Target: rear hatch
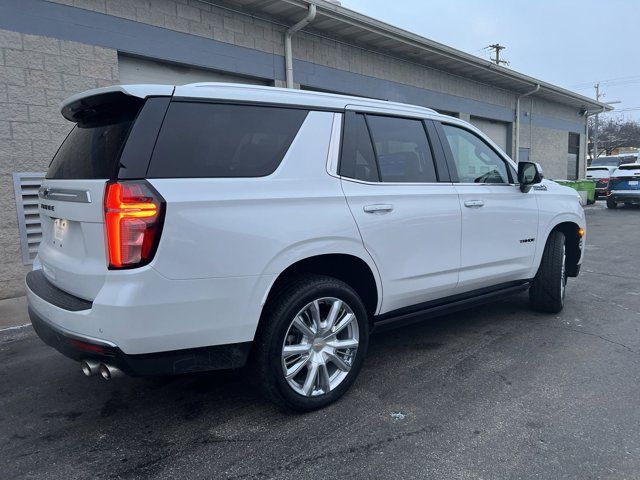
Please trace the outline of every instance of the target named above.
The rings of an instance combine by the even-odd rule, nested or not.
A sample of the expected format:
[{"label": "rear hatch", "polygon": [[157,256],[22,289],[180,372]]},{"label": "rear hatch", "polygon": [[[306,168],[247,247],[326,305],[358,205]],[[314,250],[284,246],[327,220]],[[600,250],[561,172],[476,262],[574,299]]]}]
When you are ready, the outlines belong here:
[{"label": "rear hatch", "polygon": [[610,180],[609,190],[613,191],[627,191],[640,190],[640,164],[631,164],[629,165],[622,165],[615,171]]},{"label": "rear hatch", "polygon": [[588,167],[586,174],[586,178],[595,181],[597,189],[605,189],[608,187],[610,175],[611,175],[610,170],[606,167]]},{"label": "rear hatch", "polygon": [[[134,175],[145,175],[147,158],[141,158],[150,153],[140,148],[140,139],[147,135],[146,144],[156,137],[145,132],[132,133],[141,129],[138,125],[145,109],[145,99],[127,94],[122,87],[98,91],[74,98],[63,106],[62,112],[66,118],[77,123],[54,156],[39,192],[39,206],[42,228],[42,241],[39,248],[38,255],[44,273],[50,282],[64,291],[87,300],[94,300],[105,280],[108,270],[104,225],[105,221],[104,196],[107,181],[115,179],[124,171]],[[125,163],[125,157],[130,158],[133,154],[140,156],[140,166]],[[130,152],[128,156],[122,153],[126,147]]]}]

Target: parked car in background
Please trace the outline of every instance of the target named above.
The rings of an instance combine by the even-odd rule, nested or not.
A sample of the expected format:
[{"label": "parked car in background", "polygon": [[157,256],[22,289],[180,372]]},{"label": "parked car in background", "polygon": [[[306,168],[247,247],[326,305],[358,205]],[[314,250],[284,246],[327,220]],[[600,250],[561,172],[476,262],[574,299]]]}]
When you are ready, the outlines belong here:
[{"label": "parked car in background", "polygon": [[623,164],[627,164],[634,163],[638,162],[638,154],[620,154],[622,155],[608,156],[600,156],[595,159],[591,161],[590,167],[608,167],[613,173],[613,170]]},{"label": "parked car in background", "polygon": [[639,153],[623,153],[617,155],[620,159],[620,165],[636,163],[640,163],[640,160]]},{"label": "parked car in background", "polygon": [[595,191],[596,199],[600,196],[606,196],[608,190],[610,178],[612,173],[609,167],[597,167],[592,166],[587,168],[586,178],[592,180],[596,182]]},{"label": "parked car in background", "polygon": [[382,329],[498,299],[528,289],[532,309],[557,314],[564,306],[567,278],[578,276],[584,250],[585,216],[575,191],[542,178],[541,167],[528,161],[517,165],[486,136],[470,124],[421,107],[339,95],[232,84],[195,84],[175,87],[158,85],[114,86],[78,94],[64,101],[61,113],[76,125],[54,157],[38,196],[44,236],[37,255],[41,266],[26,276],[29,311],[36,332],[47,343],[80,362],[86,375],[101,374],[106,380],[122,372],[137,376],[172,374],[243,366],[248,361],[265,395],[278,404],[309,411],[336,401],[354,382],[366,353],[370,329]]},{"label": "parked car in background", "polygon": [[607,197],[607,208],[616,208],[619,202],[627,206],[640,204],[640,163],[622,165],[612,173],[609,183],[609,189]]}]

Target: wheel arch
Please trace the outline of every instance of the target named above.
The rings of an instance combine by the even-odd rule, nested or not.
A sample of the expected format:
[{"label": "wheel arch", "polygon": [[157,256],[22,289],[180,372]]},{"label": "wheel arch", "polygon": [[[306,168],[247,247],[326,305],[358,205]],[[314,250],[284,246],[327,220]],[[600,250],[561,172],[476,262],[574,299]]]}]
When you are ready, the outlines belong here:
[{"label": "wheel arch", "polygon": [[[361,257],[352,254],[340,253],[323,253],[300,259],[284,268],[277,276],[266,293],[262,308],[264,314],[265,308],[278,292],[285,287],[290,280],[305,274],[317,274],[330,276],[343,281],[352,287],[361,298],[367,310],[370,321],[378,311],[382,296],[381,284],[375,267]],[[258,328],[264,317],[261,313]]]},{"label": "wheel arch", "polygon": [[564,234],[565,238],[566,262],[567,276],[572,277],[576,277],[579,272],[579,266],[582,255],[581,243],[582,238],[579,233],[579,231],[582,227],[576,222],[572,220],[565,220],[553,226],[546,237],[545,244],[549,237],[554,231],[558,231]]}]

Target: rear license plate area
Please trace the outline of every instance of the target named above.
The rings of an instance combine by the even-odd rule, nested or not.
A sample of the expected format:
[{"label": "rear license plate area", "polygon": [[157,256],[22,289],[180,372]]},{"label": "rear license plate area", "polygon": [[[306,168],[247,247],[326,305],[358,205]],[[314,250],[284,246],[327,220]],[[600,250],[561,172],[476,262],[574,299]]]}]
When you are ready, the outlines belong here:
[{"label": "rear license plate area", "polygon": [[52,238],[53,244],[62,247],[63,242],[67,231],[69,227],[68,220],[64,219],[60,219],[56,218],[58,219],[53,219],[53,233]]}]

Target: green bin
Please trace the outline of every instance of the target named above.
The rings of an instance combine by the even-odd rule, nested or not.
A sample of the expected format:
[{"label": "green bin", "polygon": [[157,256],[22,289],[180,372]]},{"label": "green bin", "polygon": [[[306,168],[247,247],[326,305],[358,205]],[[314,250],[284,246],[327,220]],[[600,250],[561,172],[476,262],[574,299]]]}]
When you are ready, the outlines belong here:
[{"label": "green bin", "polygon": [[596,183],[591,180],[584,179],[582,180],[573,181],[571,180],[553,180],[557,183],[564,186],[567,186],[574,189],[580,193],[582,192],[583,199],[586,200],[586,204],[591,204],[595,203],[595,187]]},{"label": "green bin", "polygon": [[578,186],[577,191],[587,191],[587,204],[591,204],[595,203],[595,192],[596,182],[591,180],[583,179],[576,182],[577,186]]}]

